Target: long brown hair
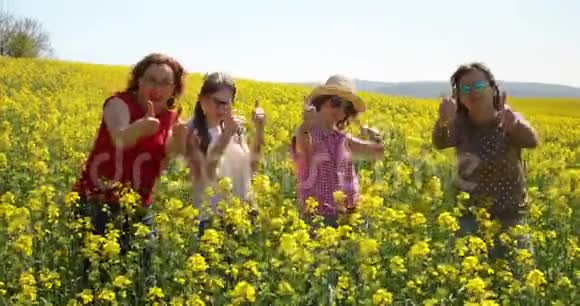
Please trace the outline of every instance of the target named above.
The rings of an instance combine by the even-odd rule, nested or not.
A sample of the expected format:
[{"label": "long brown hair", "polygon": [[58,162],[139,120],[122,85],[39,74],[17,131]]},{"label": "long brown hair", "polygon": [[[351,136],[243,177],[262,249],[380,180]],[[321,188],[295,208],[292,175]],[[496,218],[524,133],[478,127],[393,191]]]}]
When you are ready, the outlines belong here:
[{"label": "long brown hair", "polygon": [[478,71],[482,72],[489,83],[493,90],[493,105],[496,110],[499,110],[500,90],[497,82],[493,74],[490,70],[485,64],[477,62],[473,62],[471,63],[463,64],[454,72],[450,79],[451,82],[453,98],[457,101],[457,114],[467,115],[468,111],[467,109],[460,100],[459,89],[459,82],[461,78],[469,72]]},{"label": "long brown hair", "polygon": [[167,55],[159,53],[151,53],[139,61],[132,69],[126,90],[130,92],[136,92],[139,88],[139,80],[150,66],[155,64],[159,65],[166,64],[172,69],[174,78],[174,90],[173,95],[167,102],[167,106],[171,109],[175,107],[176,99],[183,94],[185,87],[185,80],[186,72],[182,65],[175,59]]},{"label": "long brown hair", "polygon": [[206,75],[195,106],[192,124],[193,129],[197,134],[200,139],[200,149],[205,155],[209,146],[211,140],[207,124],[206,116],[202,108],[199,97],[206,96],[216,93],[224,88],[229,88],[232,92],[232,102],[235,98],[236,92],[236,86],[232,77],[224,73],[217,72]]}]

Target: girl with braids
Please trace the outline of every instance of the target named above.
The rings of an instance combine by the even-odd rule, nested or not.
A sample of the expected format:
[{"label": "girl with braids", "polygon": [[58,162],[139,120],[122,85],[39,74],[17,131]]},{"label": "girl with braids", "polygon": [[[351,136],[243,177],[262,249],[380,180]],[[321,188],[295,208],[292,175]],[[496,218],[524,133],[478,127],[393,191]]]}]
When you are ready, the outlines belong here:
[{"label": "girl with braids", "polygon": [[[458,164],[458,178],[455,183],[459,189],[470,194],[470,205],[478,207],[489,205],[488,210],[492,218],[500,223],[504,229],[524,222],[526,187],[521,153],[523,148],[535,148],[539,142],[535,131],[523,117],[505,104],[506,94],[501,91],[491,71],[482,63],[470,63],[459,67],[451,77],[452,99],[444,98],[439,106],[439,117],[435,124],[432,136],[433,145],[438,149],[455,147]],[[461,227],[460,234],[474,231],[477,226],[474,216],[469,213],[460,219]],[[503,258],[505,251],[497,244],[490,255]]]},{"label": "girl with braids", "polygon": [[[336,75],[329,78],[325,84],[314,89],[307,101],[302,124],[298,127],[292,140],[291,149],[291,155],[297,167],[298,195],[300,208],[308,221],[313,214],[323,216],[324,224],[336,227],[339,215],[356,207],[359,195],[359,188],[358,181],[352,158],[352,154],[363,154],[381,158],[384,154],[384,147],[379,136],[374,134],[375,142],[369,142],[357,139],[344,133],[344,129],[357,114],[365,111],[366,107],[361,98],[355,94],[355,87],[353,81],[343,76]],[[314,211],[306,207],[309,198],[316,200],[318,205]],[[336,192],[344,194],[344,199],[335,199]]]},{"label": "girl with braids", "polygon": [[[234,116],[232,109],[236,93],[236,87],[234,81],[229,75],[222,73],[211,73],[206,76],[198,97],[193,116],[189,123],[189,128],[192,134],[187,148],[193,184],[193,204],[201,211],[200,233],[210,222],[211,213],[207,214],[201,206],[204,192],[207,187],[215,187],[218,180],[224,177],[229,177],[232,181],[233,194],[242,200],[251,202],[251,179],[259,161],[263,145],[265,117],[264,112],[256,102],[253,118],[256,132],[254,143],[250,147],[246,142],[242,127],[243,122],[240,117]],[[215,214],[220,196],[216,195],[210,201],[211,208]]]}]

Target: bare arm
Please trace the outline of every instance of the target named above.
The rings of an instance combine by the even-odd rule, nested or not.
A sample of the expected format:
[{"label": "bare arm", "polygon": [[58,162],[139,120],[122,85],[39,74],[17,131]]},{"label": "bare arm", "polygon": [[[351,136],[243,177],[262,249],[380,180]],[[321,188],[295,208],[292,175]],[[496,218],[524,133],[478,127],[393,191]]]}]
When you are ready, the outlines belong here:
[{"label": "bare arm", "polygon": [[295,143],[294,142],[295,147],[294,149],[296,153],[301,155],[308,159],[310,158],[312,150],[312,140],[311,136],[310,131],[305,125],[300,125],[295,131],[294,135]]},{"label": "bare arm", "polygon": [[364,155],[371,156],[376,159],[381,159],[384,155],[384,144],[380,143],[373,142],[367,141],[350,136],[348,136],[347,141],[352,153],[358,155]]},{"label": "bare arm", "polygon": [[251,150],[251,166],[253,173],[257,168],[261,157],[264,140],[264,130],[261,128],[256,130],[256,134],[254,142],[251,147],[250,152]]},{"label": "bare arm", "polygon": [[119,98],[114,97],[106,105],[103,112],[104,121],[116,147],[123,148],[127,148],[136,144],[139,139],[155,132],[159,127],[159,122],[156,118],[144,117],[130,124],[130,115],[129,110],[125,103]]}]

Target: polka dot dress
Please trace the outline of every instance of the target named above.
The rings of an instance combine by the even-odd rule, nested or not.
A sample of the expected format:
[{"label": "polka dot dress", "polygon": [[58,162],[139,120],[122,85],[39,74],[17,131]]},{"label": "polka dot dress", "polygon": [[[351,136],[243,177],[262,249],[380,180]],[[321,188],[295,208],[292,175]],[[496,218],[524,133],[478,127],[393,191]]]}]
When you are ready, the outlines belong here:
[{"label": "polka dot dress", "polygon": [[[456,147],[460,163],[458,167],[459,175],[462,179],[476,183],[476,187],[470,193],[476,204],[486,199],[491,200],[491,213],[500,215],[515,214],[524,203],[525,187],[521,162],[521,149],[510,144],[509,140],[499,125],[497,120],[488,125],[479,127],[467,124],[462,129],[457,131],[461,139]],[[460,158],[466,155],[473,155],[478,158]],[[464,164],[460,164],[463,159]]]}]

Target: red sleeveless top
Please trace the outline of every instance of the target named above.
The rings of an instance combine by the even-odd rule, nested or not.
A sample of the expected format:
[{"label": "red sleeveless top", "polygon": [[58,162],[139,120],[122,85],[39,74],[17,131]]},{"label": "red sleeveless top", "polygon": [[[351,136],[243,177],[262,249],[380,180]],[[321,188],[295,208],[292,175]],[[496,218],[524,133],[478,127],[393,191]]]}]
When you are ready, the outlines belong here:
[{"label": "red sleeveless top", "polygon": [[[72,190],[87,198],[98,198],[110,204],[117,204],[119,199],[118,192],[119,188],[111,186],[116,183],[121,183],[122,187],[130,187],[140,194],[143,206],[151,205],[151,195],[155,184],[161,173],[163,160],[166,156],[165,147],[169,132],[176,118],[177,113],[171,110],[155,116],[160,122],[160,129],[153,135],[139,139],[135,145],[124,149],[116,148],[105,123],[102,119],[93,148],[82,169],[80,177]],[[130,110],[130,124],[145,116],[146,112],[138,103],[135,95],[127,92],[121,92],[106,100],[104,106],[114,97],[120,98]]]}]

